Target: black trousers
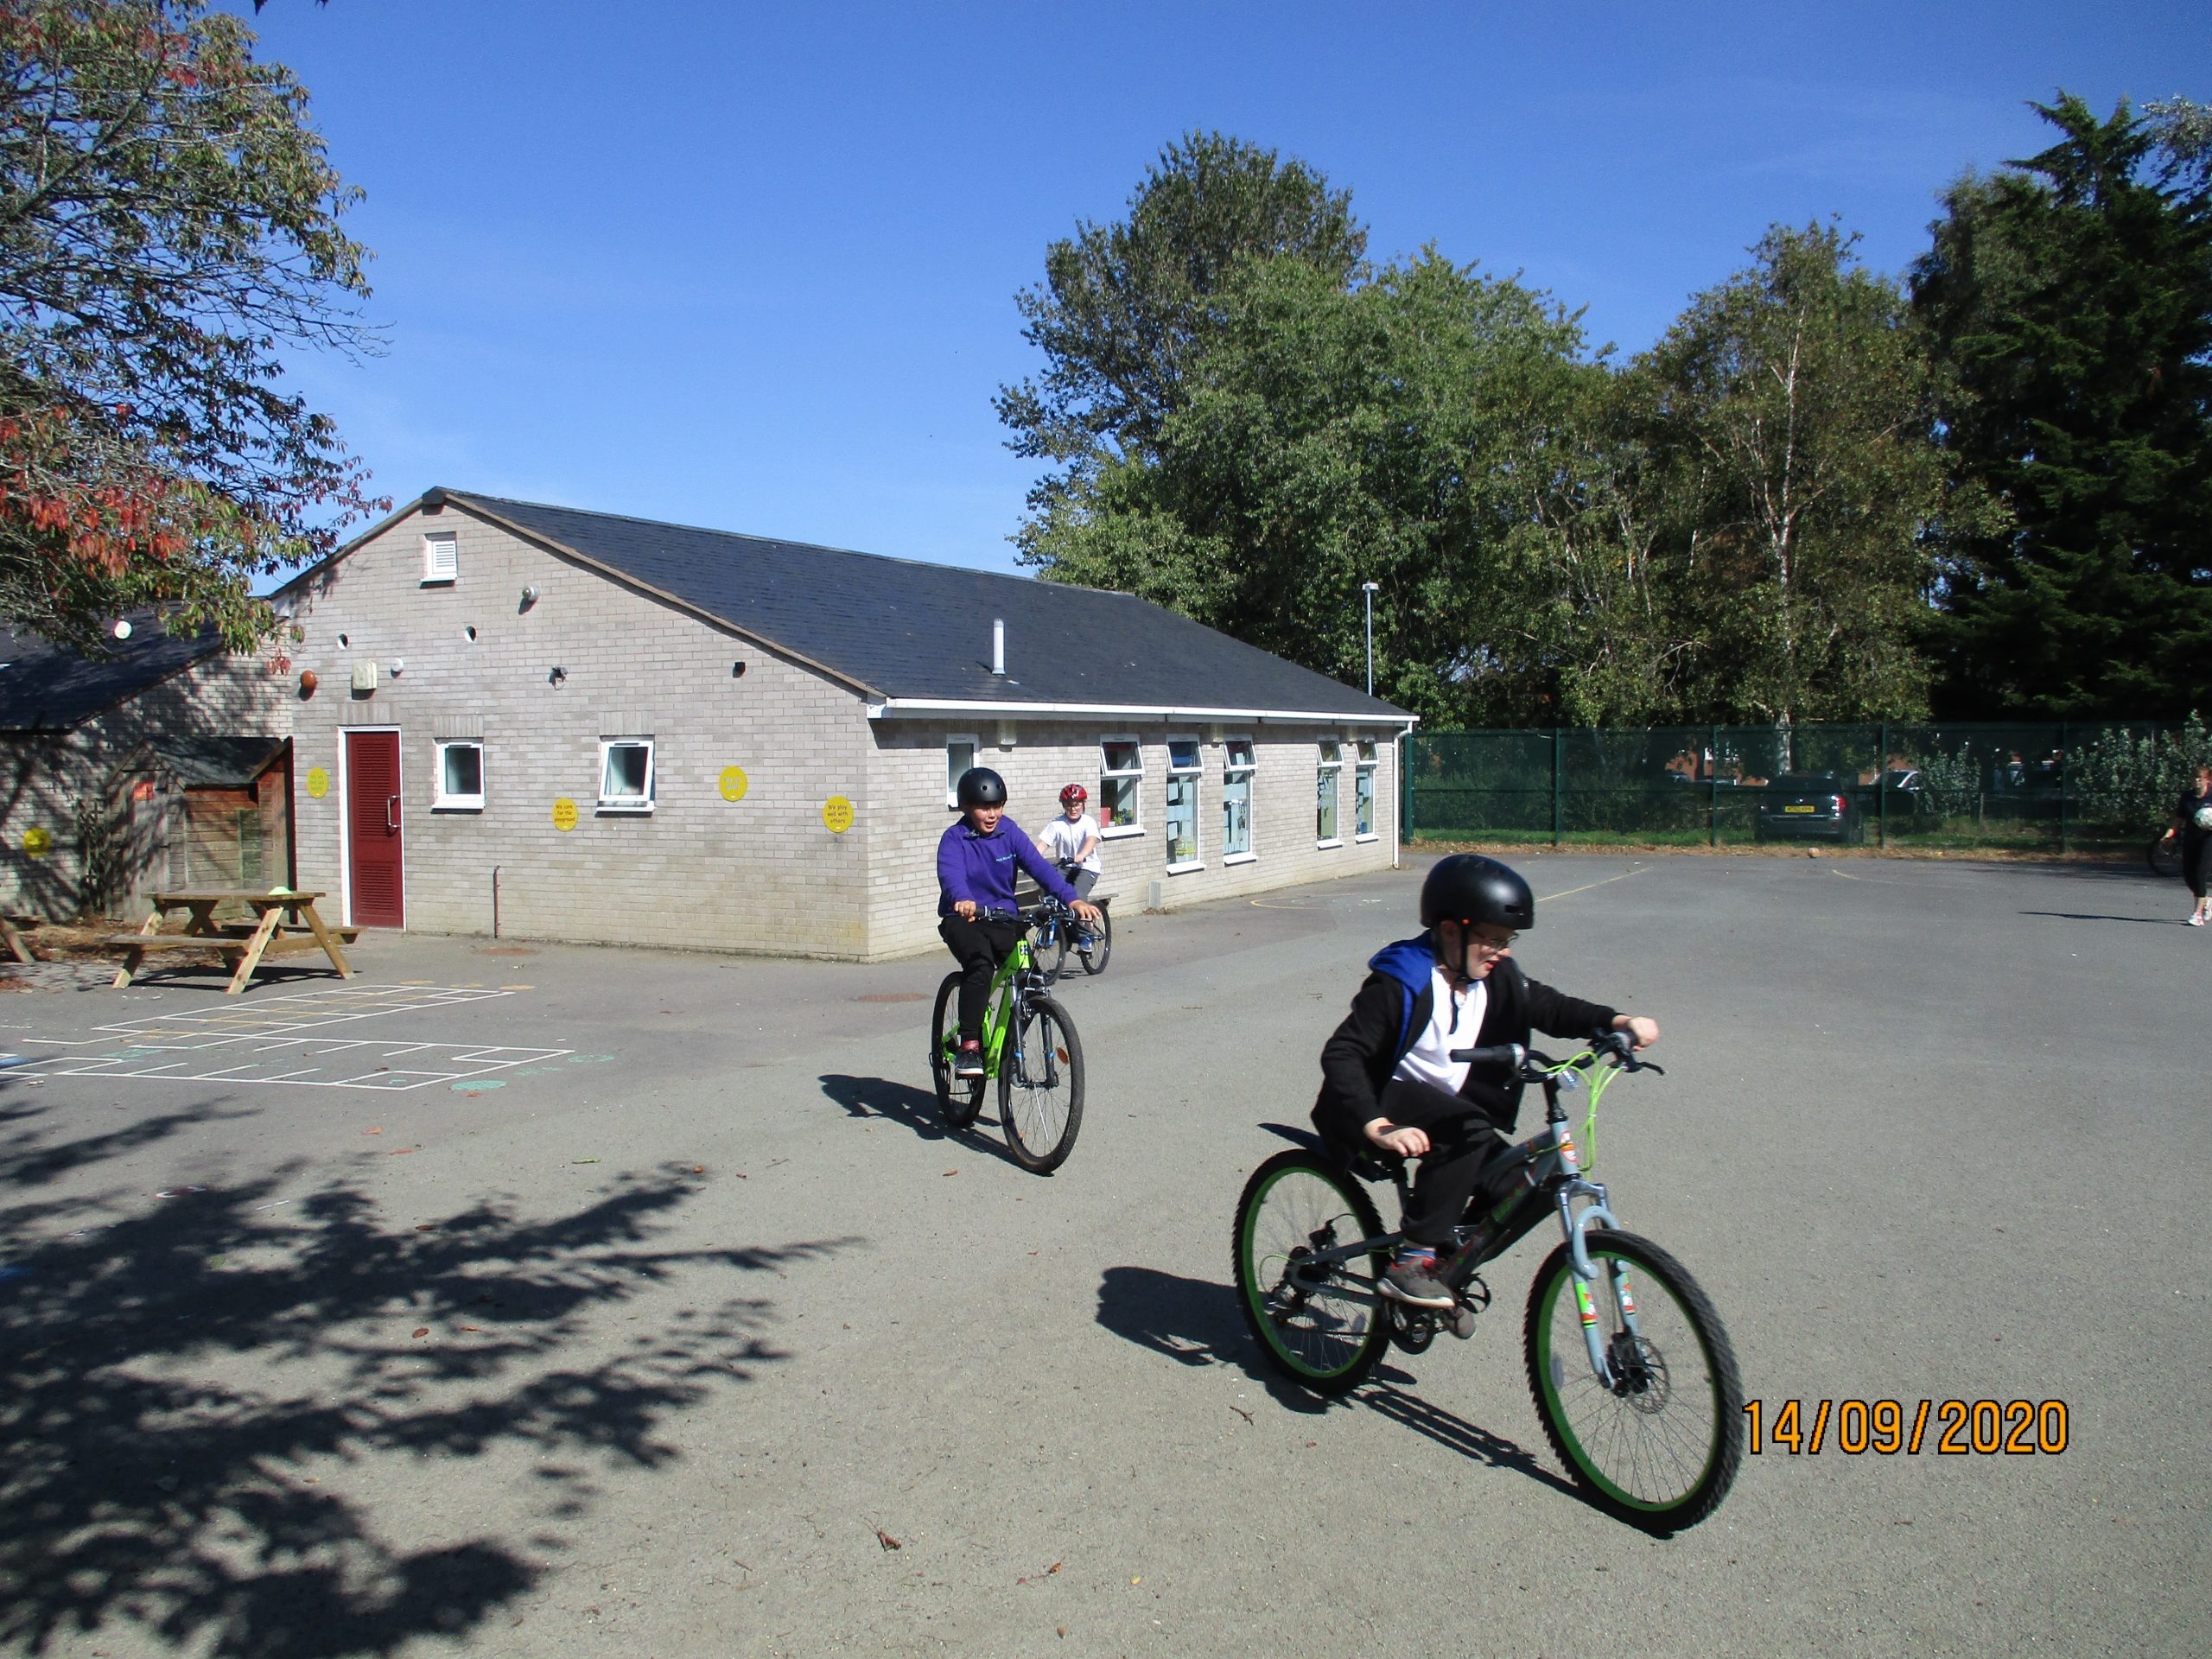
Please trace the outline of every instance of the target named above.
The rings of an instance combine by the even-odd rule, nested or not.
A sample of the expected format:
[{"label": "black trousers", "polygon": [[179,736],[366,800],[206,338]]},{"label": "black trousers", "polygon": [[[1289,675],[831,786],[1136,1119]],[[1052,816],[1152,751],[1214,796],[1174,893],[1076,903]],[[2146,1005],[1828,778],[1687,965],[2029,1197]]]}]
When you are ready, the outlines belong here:
[{"label": "black trousers", "polygon": [[940,920],[939,933],[962,968],[963,976],[958,997],[958,1030],[963,1041],[978,1039],[993,976],[1012,950],[1019,937],[1018,923],[967,921],[953,914]]},{"label": "black trousers", "polygon": [[1476,1190],[1482,1167],[1508,1144],[1487,1115],[1469,1102],[1424,1082],[1394,1078],[1386,1087],[1379,1101],[1381,1114],[1395,1126],[1421,1128],[1429,1135],[1432,1150],[1419,1161],[1402,1227],[1410,1242],[1433,1247],[1446,1247]]},{"label": "black trousers", "polygon": [[2182,874],[2193,896],[2202,899],[2212,886],[2212,832],[2184,832],[2181,838]]}]

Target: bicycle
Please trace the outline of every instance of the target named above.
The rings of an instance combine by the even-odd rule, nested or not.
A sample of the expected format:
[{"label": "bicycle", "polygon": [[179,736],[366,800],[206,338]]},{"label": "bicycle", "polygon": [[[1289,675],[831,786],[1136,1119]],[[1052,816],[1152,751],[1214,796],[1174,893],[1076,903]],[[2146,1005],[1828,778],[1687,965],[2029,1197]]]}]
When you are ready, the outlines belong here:
[{"label": "bicycle", "polygon": [[2162,836],[2150,842],[2146,850],[2146,862],[2152,874],[2163,879],[2171,880],[2178,878],[2181,873],[2181,851],[2179,836]]},{"label": "bicycle", "polygon": [[[1051,1173],[1071,1152],[1083,1119],[1084,1065],[1079,1039],[1063,1006],[1045,993],[1048,980],[1037,965],[1027,938],[1021,936],[993,978],[981,1033],[984,1075],[973,1078],[956,1077],[953,1070],[958,1046],[957,998],[963,975],[957,970],[946,976],[937,994],[929,1058],[940,1109],[949,1128],[963,1128],[976,1121],[988,1080],[997,1079],[1000,1116],[1009,1151],[1018,1163],[1034,1173]],[[1019,913],[986,910],[980,918],[988,921],[1022,923]]]},{"label": "bicycle", "polygon": [[[1456,1294],[1451,1311],[1414,1308],[1381,1295],[1376,1287],[1403,1235],[1384,1231],[1363,1181],[1394,1180],[1402,1203],[1408,1192],[1405,1160],[1370,1147],[1349,1160],[1300,1147],[1274,1155],[1254,1172],[1238,1203],[1231,1248],[1241,1311],[1272,1365],[1295,1382],[1325,1397],[1345,1394],[1365,1379],[1389,1344],[1418,1355],[1442,1329],[1468,1339],[1491,1297],[1478,1271],[1552,1215],[1566,1236],[1537,1270],[1522,1324],[1527,1378],[1548,1441],[1580,1489],[1603,1510],[1651,1531],[1675,1531],[1707,1517],[1726,1497],[1743,1457],[1743,1399],[1736,1358],[1716,1311],[1688,1271],[1656,1243],[1618,1229],[1603,1185],[1586,1179],[1599,1096],[1621,1072],[1663,1069],[1636,1058],[1626,1033],[1604,1033],[1565,1063],[1521,1046],[1452,1052],[1453,1060],[1508,1063],[1521,1083],[1540,1084],[1546,1098],[1545,1130],[1493,1158],[1435,1275]],[[1591,1101],[1579,1154],[1560,1096],[1586,1085]]]},{"label": "bicycle", "polygon": [[1032,953],[1048,984],[1056,983],[1065,973],[1068,957],[1071,949],[1089,976],[1103,972],[1110,955],[1112,938],[1109,899],[1093,899],[1101,913],[1097,925],[1084,925],[1067,906],[1046,894],[1027,915]]}]

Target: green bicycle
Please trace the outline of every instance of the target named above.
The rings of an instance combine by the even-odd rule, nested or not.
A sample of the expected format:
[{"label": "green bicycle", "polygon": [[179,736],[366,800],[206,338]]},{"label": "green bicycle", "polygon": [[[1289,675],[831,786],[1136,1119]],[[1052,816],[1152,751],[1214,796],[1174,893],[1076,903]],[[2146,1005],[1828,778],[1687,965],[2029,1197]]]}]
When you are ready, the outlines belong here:
[{"label": "green bicycle", "polygon": [[[1046,980],[1023,937],[995,975],[980,1034],[985,1075],[968,1079],[953,1075],[958,1041],[957,999],[963,976],[957,970],[945,976],[936,996],[929,1060],[940,1109],[949,1128],[963,1128],[976,1121],[988,1080],[997,1078],[1000,1119],[1009,1151],[1018,1163],[1034,1173],[1051,1173],[1071,1152],[1083,1119],[1084,1064],[1079,1039],[1064,1007],[1046,993]],[[986,919],[1020,922],[1020,917],[985,912]]]},{"label": "green bicycle", "polygon": [[[1547,1439],[1589,1499],[1615,1516],[1656,1533],[1679,1530],[1708,1516],[1727,1494],[1744,1454],[1743,1398],[1736,1359],[1717,1311],[1688,1272],[1659,1245],[1617,1228],[1604,1185],[1588,1179],[1598,1097],[1622,1071],[1662,1070],[1636,1058],[1627,1034],[1611,1031],[1563,1064],[1522,1047],[1453,1051],[1453,1059],[1504,1062],[1546,1096],[1545,1128],[1489,1162],[1452,1252],[1440,1260],[1436,1274],[1457,1296],[1452,1310],[1416,1309],[1379,1295],[1376,1286],[1402,1235],[1384,1230],[1362,1181],[1392,1179],[1406,1198],[1405,1161],[1364,1147],[1350,1160],[1322,1149],[1279,1153],[1255,1169],[1238,1204],[1231,1248],[1240,1309],[1270,1363],[1296,1383],[1321,1395],[1343,1395],[1363,1382],[1390,1344],[1417,1355],[1443,1330],[1467,1339],[1491,1298],[1478,1271],[1548,1219],[1557,1220],[1566,1236],[1536,1270],[1522,1328],[1528,1380]],[[1579,1154],[1560,1095],[1586,1087],[1591,1108]]]}]

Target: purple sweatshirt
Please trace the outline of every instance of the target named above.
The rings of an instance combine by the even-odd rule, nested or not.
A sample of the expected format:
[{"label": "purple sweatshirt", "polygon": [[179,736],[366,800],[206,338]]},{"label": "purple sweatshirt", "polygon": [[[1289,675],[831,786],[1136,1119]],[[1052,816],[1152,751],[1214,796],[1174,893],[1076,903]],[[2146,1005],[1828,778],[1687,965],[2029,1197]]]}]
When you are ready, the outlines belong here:
[{"label": "purple sweatshirt", "polygon": [[964,814],[947,828],[940,840],[937,864],[941,893],[938,912],[940,918],[952,914],[954,904],[962,899],[972,900],[981,908],[1014,912],[1014,868],[1017,863],[1046,891],[1066,903],[1075,903],[1078,895],[1009,817],[1001,816],[995,833],[987,836],[976,830]]}]

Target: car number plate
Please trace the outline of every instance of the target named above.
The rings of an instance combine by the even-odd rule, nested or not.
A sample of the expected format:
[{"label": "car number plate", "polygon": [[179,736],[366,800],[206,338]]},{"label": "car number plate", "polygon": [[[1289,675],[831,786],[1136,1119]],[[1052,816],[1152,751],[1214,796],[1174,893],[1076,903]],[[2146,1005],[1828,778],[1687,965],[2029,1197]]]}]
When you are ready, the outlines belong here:
[{"label": "car number plate", "polygon": [[1785,806],[1783,810],[1787,814],[1813,814],[1821,810],[1811,804],[1793,804]]}]

